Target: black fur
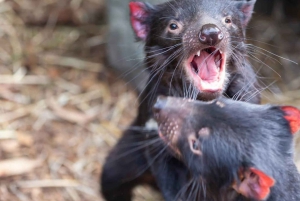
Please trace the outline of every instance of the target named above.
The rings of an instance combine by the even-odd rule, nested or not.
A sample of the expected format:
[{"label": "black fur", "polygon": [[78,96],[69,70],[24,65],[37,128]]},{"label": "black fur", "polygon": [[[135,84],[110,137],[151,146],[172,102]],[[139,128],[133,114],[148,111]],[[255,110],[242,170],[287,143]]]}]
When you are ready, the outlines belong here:
[{"label": "black fur", "polygon": [[[155,6],[145,4],[145,9],[148,14],[142,21],[146,25],[148,34],[145,40],[146,66],[150,72],[150,76],[147,86],[140,97],[140,104],[137,117],[131,128],[143,128],[148,120],[152,118],[152,105],[158,95],[164,95],[190,98],[204,100],[211,100],[222,95],[234,99],[256,103],[260,103],[260,96],[255,74],[246,58],[246,50],[244,42],[246,29],[245,25],[250,19],[252,10],[248,13],[241,9],[245,6],[253,6],[255,1],[211,0],[176,0]],[[161,141],[157,140],[157,133],[150,134],[142,130],[136,130],[128,129],[108,156],[101,177],[102,193],[107,201],[130,201],[132,190],[137,184],[146,183],[158,187],[167,201],[174,201],[176,194],[188,182],[189,174],[187,168],[182,162],[165,151],[165,147]],[[187,73],[184,64],[188,57],[198,49],[208,48],[198,41],[199,31],[203,24],[214,23],[223,31],[225,38],[214,47],[227,55],[226,70],[226,82],[223,83],[221,91],[213,92],[203,92],[196,87]],[[172,19],[182,24],[182,31],[176,35],[166,31]],[[228,26],[223,22],[227,16],[231,17],[232,25]]]},{"label": "black fur", "polygon": [[[283,201],[300,200],[300,176],[294,164],[292,150],[293,138],[288,121],[284,117],[285,113],[279,106],[263,105],[256,105],[243,102],[238,102],[227,99],[220,99],[211,103],[205,103],[197,101],[191,101],[169,97],[164,100],[160,99],[161,104],[156,110],[156,118],[159,124],[159,129],[163,134],[173,153],[175,149],[190,171],[192,184],[197,187],[192,190],[188,187],[184,188],[180,196],[184,196],[183,200],[235,201],[245,201],[250,200],[236,193],[230,186],[238,176],[237,174],[240,168],[245,168],[254,167],[264,172],[276,180],[276,184],[272,189],[269,197],[266,201]],[[195,140],[202,154],[196,154],[191,151],[190,142],[191,137]],[[171,123],[178,127],[170,127]],[[186,199],[188,195],[191,199]]]}]

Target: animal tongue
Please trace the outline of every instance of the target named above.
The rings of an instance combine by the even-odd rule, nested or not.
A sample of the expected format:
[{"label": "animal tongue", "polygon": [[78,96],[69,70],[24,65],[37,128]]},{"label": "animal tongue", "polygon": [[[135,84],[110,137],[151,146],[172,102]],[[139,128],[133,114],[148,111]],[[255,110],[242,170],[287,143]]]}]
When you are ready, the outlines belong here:
[{"label": "animal tongue", "polygon": [[199,56],[195,56],[193,62],[195,62],[197,66],[198,70],[198,75],[202,80],[210,82],[217,81],[218,79],[219,72],[219,68],[216,64],[215,59],[215,55],[209,53],[205,51],[201,51],[201,55]]}]

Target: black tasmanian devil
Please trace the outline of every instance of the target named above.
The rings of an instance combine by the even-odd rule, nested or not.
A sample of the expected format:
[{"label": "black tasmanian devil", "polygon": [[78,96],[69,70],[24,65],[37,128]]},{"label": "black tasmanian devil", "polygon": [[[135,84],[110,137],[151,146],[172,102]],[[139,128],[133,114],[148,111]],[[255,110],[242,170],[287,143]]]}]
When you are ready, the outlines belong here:
[{"label": "black tasmanian devil", "polygon": [[[155,100],[158,95],[185,97],[207,101],[223,96],[237,100],[260,103],[260,96],[256,76],[246,58],[247,56],[245,40],[245,31],[252,14],[255,0],[175,0],[154,6],[140,2],[131,2],[129,6],[132,26],[136,34],[137,39],[144,41],[146,54],[145,63],[150,72],[150,76],[147,86],[140,96],[140,104],[137,117],[131,128],[143,128],[148,120],[153,117],[152,107]],[[132,196],[132,190],[137,184],[146,183],[158,187],[167,201],[174,201],[175,195],[186,181],[188,176],[187,168],[181,161],[166,152],[159,140],[157,133],[150,135],[141,130],[128,129],[108,156],[101,177],[102,193],[107,201],[130,201]],[[168,178],[169,176],[178,178],[175,186]],[[178,168],[185,170],[177,172],[169,170]]]},{"label": "black tasmanian devil", "polygon": [[[171,153],[175,155],[183,161],[190,171],[190,181],[177,196],[182,200],[193,201],[203,200],[214,201],[258,201],[262,200],[273,201],[300,201],[300,176],[293,161],[293,135],[300,127],[300,110],[294,107],[288,106],[258,105],[221,98],[210,103],[171,97],[160,97],[154,107],[155,117],[158,123],[159,133]],[[175,182],[176,178],[168,178]]]}]

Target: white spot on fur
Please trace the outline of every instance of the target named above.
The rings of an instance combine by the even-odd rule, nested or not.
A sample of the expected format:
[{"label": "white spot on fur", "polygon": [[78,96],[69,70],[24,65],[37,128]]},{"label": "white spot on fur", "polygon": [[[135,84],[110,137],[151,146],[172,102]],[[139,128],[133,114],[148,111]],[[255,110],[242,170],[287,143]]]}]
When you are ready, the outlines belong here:
[{"label": "white spot on fur", "polygon": [[150,130],[157,130],[158,129],[158,125],[156,121],[152,118],[150,119],[146,122],[145,127]]},{"label": "white spot on fur", "polygon": [[220,107],[222,108],[225,107],[225,104],[219,101],[217,101],[216,104]]}]

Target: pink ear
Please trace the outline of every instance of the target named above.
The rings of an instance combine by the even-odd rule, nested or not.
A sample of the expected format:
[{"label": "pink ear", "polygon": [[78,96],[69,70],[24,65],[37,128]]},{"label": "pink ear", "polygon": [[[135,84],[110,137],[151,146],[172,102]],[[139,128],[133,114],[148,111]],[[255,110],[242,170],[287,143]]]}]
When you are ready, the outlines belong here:
[{"label": "pink ear", "polygon": [[233,188],[239,193],[248,198],[254,199],[257,200],[263,200],[267,199],[270,193],[270,188],[275,185],[275,180],[271,177],[267,175],[263,172],[257,169],[253,168],[249,168],[249,169],[245,171],[242,173],[243,177],[243,180],[239,183],[241,184],[237,184],[237,182],[234,183]]},{"label": "pink ear", "polygon": [[130,12],[130,16],[131,24],[136,35],[139,39],[145,40],[147,36],[148,32],[148,28],[146,24],[145,25],[145,20],[148,16],[149,14],[144,3],[140,2],[130,2],[129,5]]},{"label": "pink ear", "polygon": [[253,175],[256,175],[258,179],[256,184],[255,182],[251,188],[252,188],[253,196],[253,198],[260,200],[265,200],[268,196],[270,192],[270,188],[275,185],[275,180],[267,175],[261,171],[254,168],[250,168],[250,172],[251,171]]},{"label": "pink ear", "polygon": [[289,123],[292,134],[296,133],[300,128],[300,110],[294,107],[290,106],[284,106],[280,108],[283,110],[285,114],[285,118]]},{"label": "pink ear", "polygon": [[253,11],[256,0],[252,0],[248,1],[246,0],[242,0],[237,2],[237,8],[241,11],[241,15],[242,25],[246,27],[249,22],[252,16]]}]

